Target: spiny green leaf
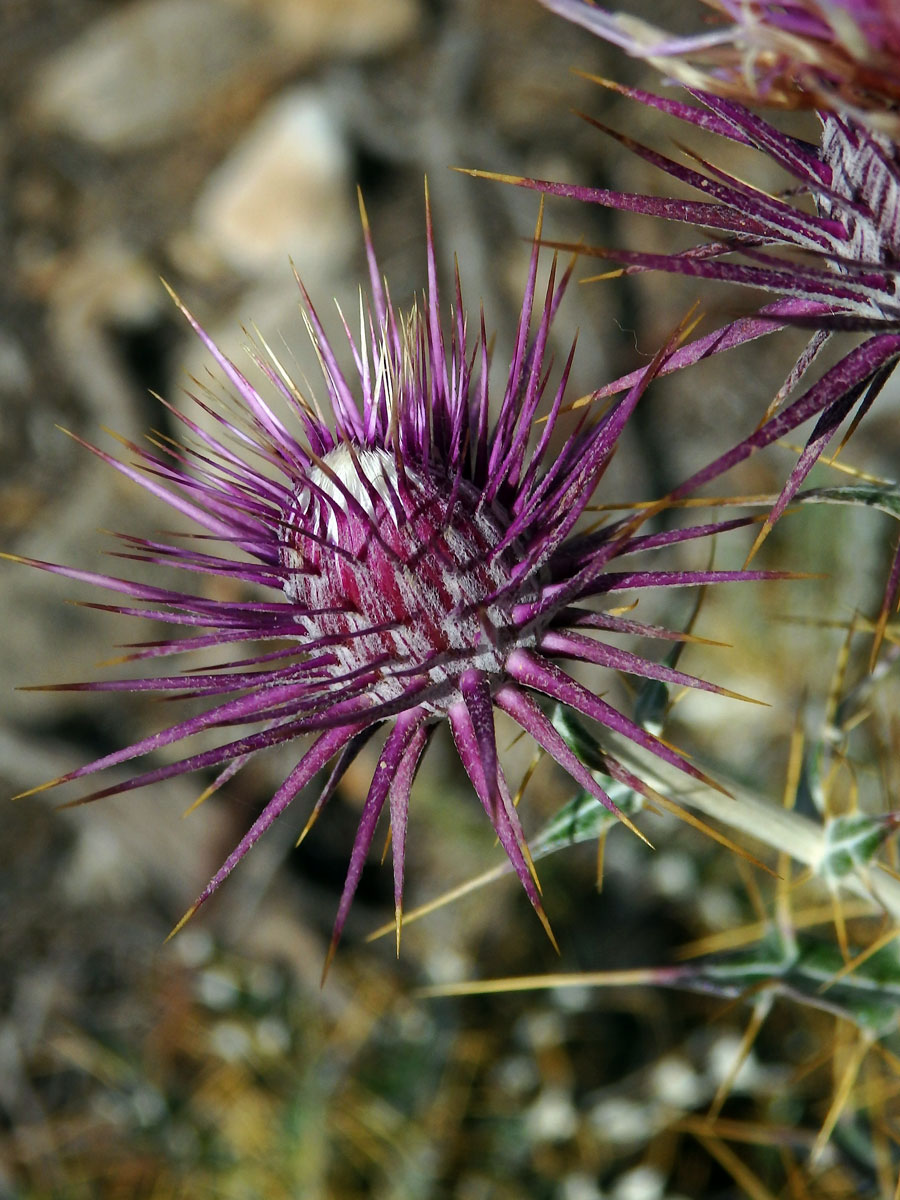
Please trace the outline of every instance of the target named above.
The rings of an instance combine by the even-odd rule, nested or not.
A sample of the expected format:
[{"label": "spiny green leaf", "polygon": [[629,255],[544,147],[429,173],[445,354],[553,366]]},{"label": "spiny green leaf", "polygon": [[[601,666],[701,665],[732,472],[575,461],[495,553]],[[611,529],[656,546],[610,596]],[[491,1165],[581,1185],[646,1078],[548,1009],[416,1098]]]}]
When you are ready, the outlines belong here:
[{"label": "spiny green leaf", "polygon": [[807,490],[797,495],[797,500],[804,503],[832,503],[864,506],[876,508],[895,518],[900,520],[900,486],[894,484],[881,483],[852,485],[840,487],[826,487]]},{"label": "spiny green leaf", "polygon": [[775,930],[755,946],[742,951],[701,960],[684,969],[679,978],[680,985],[726,997],[737,997],[764,987],[801,1003],[830,1012],[879,1037],[895,1031],[900,1017],[900,957],[896,943],[883,947],[851,972],[835,979],[846,965],[836,944],[802,936],[783,936]]},{"label": "spiny green leaf", "polygon": [[637,724],[658,736],[662,732],[670,701],[670,693],[669,686],[660,680],[648,679],[642,683],[635,702],[634,717]]},{"label": "spiny green leaf", "polygon": [[893,814],[874,816],[858,813],[829,819],[825,822],[823,856],[819,868],[820,873],[829,879],[839,879],[868,864],[887,839],[897,829],[897,817]]},{"label": "spiny green leaf", "polygon": [[569,748],[590,770],[604,774],[604,787],[609,777],[606,768],[606,757],[599,742],[581,721],[572,709],[567,706],[556,704],[550,714],[554,726]]},{"label": "spiny green leaf", "polygon": [[[575,797],[558,810],[550,820],[530,842],[532,857],[536,859],[573,845],[586,841],[596,840],[618,823],[618,817],[603,806],[588,792],[580,791]],[[625,785],[614,782],[605,789],[620,811],[632,817],[640,811],[644,799]]]}]

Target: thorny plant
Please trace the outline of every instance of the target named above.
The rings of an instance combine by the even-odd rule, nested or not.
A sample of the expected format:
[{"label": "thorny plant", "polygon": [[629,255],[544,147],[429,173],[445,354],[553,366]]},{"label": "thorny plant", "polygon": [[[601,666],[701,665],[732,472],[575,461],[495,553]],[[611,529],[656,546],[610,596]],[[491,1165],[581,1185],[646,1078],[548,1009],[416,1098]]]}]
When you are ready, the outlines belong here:
[{"label": "thorny plant", "polygon": [[[900,551],[877,620],[852,619],[823,716],[812,701],[794,730],[783,797],[718,785],[665,736],[676,689],[736,695],[679,668],[679,654],[702,637],[634,619],[621,597],[662,587],[689,587],[772,578],[775,572],[656,565],[659,556],[749,525],[753,517],[653,527],[657,513],[683,514],[694,492],[752,454],[815,421],[795,467],[767,509],[753,552],[791,503],[860,505],[900,515],[896,486],[879,482],[800,490],[842,425],[848,438],[889,383],[900,356],[900,154],[898,130],[900,27],[888,0],[708,0],[721,23],[697,35],[678,37],[582,0],[543,0],[551,8],[691,86],[686,100],[607,83],[637,104],[766,156],[786,175],[783,192],[771,196],[710,159],[669,157],[590,118],[594,125],[701,198],[685,199],[474,171],[543,193],[698,226],[713,237],[675,255],[552,242],[556,248],[615,261],[627,272],[664,271],[766,291],[776,296],[757,310],[695,340],[686,318],[650,364],[571,403],[565,399],[572,354],[551,386],[550,330],[573,266],[538,295],[539,224],[512,352],[497,404],[491,406],[489,345],[483,317],[471,337],[458,276],[449,317],[442,316],[434,238],[427,218],[427,289],[409,314],[394,306],[379,271],[364,217],[371,293],[360,301],[358,336],[340,315],[355,370],[347,376],[305,291],[303,312],[323,371],[325,402],[302,390],[264,343],[254,356],[261,375],[281,396],[279,412],[190,318],[234,395],[194,395],[202,420],[171,408],[187,438],[126,446],[126,460],[88,445],[100,459],[193,522],[200,531],[162,542],[123,535],[121,558],[182,570],[197,581],[223,577],[246,592],[241,602],[212,599],[199,581],[184,591],[29,559],[18,561],[126,596],[128,603],[95,606],[174,627],[177,636],[134,646],[135,662],[227,646],[247,657],[169,675],[56,685],[60,690],[169,692],[204,704],[197,713],[44,785],[70,783],[149,755],[148,768],[74,804],[214,768],[205,799],[266,748],[305,740],[291,771],[187,915],[208,899],[268,827],[330,766],[302,833],[304,837],[364,745],[376,732],[383,740],[354,841],[327,962],[334,953],[384,810],[388,813],[399,949],[410,794],[424,751],[437,725],[449,725],[462,765],[508,859],[503,865],[405,917],[408,922],[508,871],[515,874],[549,933],[534,863],[585,840],[603,846],[611,828],[661,810],[682,816],[734,850],[757,920],[696,944],[692,961],[674,966],[466,983],[429,994],[634,983],[688,989],[751,1004],[752,1016],[735,1060],[714,1091],[707,1117],[664,1115],[658,1127],[695,1135],[746,1194],[770,1199],[774,1191],[730,1145],[743,1140],[790,1147],[783,1183],[805,1197],[798,1146],[817,1169],[837,1141],[869,1138],[871,1175],[884,1195],[900,1195],[895,1101],[900,997],[900,881],[895,862],[896,767],[886,765],[876,787],[852,747],[895,682],[899,640],[892,618],[900,592]],[[634,409],[655,378],[791,326],[811,329],[810,340],[765,413],[748,412],[751,434],[722,433],[728,448],[665,497],[592,522],[591,502]],[[775,1002],[836,1021],[834,1086],[815,1133],[746,1127],[722,1116],[723,1105]],[[500,758],[494,712],[499,709],[577,784],[578,793],[529,841]],[[818,108],[822,133],[817,146],[787,134],[747,104]],[[563,665],[572,662],[638,681],[633,711],[612,704]],[[619,648],[619,636],[673,644],[666,658]],[[199,736],[203,748],[156,766],[154,754]],[[840,358],[815,378],[823,348],[840,340]],[[879,744],[896,753],[899,737],[891,717]],[[847,683],[867,639],[869,672]],[[865,1075],[872,1060],[889,1067],[887,1076]]]},{"label": "thorny plant", "polygon": [[[302,284],[305,318],[322,368],[330,412],[303,394],[271,352],[257,355],[256,367],[276,388],[303,436],[301,441],[244,375],[189,317],[237,395],[237,410],[227,417],[200,396],[194,402],[221,427],[221,436],[172,409],[193,439],[185,444],[156,440],[151,450],[124,443],[135,459],[125,463],[90,445],[95,455],[200,527],[184,544],[123,536],[122,558],[240,582],[262,595],[237,602],[32,560],[29,565],[116,592],[145,605],[109,605],[114,612],[202,632],[141,644],[128,658],[143,662],[213,648],[273,643],[274,648],[219,666],[131,679],[50,685],[52,690],[173,693],[206,700],[205,710],[34,790],[75,781],[220,729],[219,743],[94,792],[83,803],[215,766],[220,772],[203,796],[225,784],[258,752],[311,735],[291,772],[181,922],[209,898],[261,836],[325,767],[332,768],[300,838],[310,829],[360,750],[381,727],[388,728],[358,827],[326,965],[335,951],[383,810],[387,805],[393,858],[396,935],[399,951],[409,799],[419,762],[437,723],[448,722],[463,766],[521,883],[550,936],[534,864],[497,750],[493,710],[502,711],[608,811],[638,832],[541,708],[541,697],[566,706],[700,782],[710,782],[687,758],[570,675],[560,663],[578,662],[633,676],[737,697],[727,690],[617,646],[610,634],[679,642],[687,636],[622,615],[619,594],[772,578],[772,572],[660,569],[655,561],[664,550],[741,527],[746,517],[642,533],[653,508],[586,526],[580,521],[615,451],[628,417],[675,344],[666,347],[625,396],[602,415],[559,428],[574,345],[535,437],[534,425],[550,376],[545,347],[572,267],[557,285],[555,264],[533,329],[540,241],[535,240],[511,364],[496,419],[491,418],[485,321],[470,346],[458,275],[448,330],[443,327],[430,216],[427,231],[428,291],[408,317],[394,309],[379,273],[364,214],[372,300],[360,300],[358,341],[344,323],[357,375],[348,381]],[[608,777],[644,795],[652,791],[612,750],[603,756]]]},{"label": "thorny plant", "polygon": [[[854,643],[871,636],[871,625],[856,618],[848,624],[825,710],[814,723],[812,712],[800,712],[792,737],[781,811],[766,797],[738,793],[739,809],[720,795],[679,797],[770,848],[775,875],[762,877],[741,859],[738,863],[755,920],[698,939],[679,951],[683,964],[466,981],[426,987],[423,996],[495,995],[523,991],[649,987],[686,990],[750,1005],[751,1015],[737,1050],[712,1095],[705,1117],[666,1108],[647,1123],[647,1139],[675,1130],[700,1138],[750,1195],[771,1196],[761,1178],[728,1147],[728,1142],[765,1144],[777,1131],[721,1118],[722,1108],[776,1002],[832,1015],[833,1090],[813,1141],[789,1135],[787,1139],[808,1152],[814,1170],[822,1170],[826,1149],[840,1119],[849,1126],[879,1125],[883,1134],[874,1160],[884,1196],[894,1195],[896,1179],[889,1142],[900,1143],[896,1090],[900,1053],[900,884],[894,841],[900,825],[900,811],[872,815],[868,790],[884,788],[886,779],[866,780],[866,761],[853,746],[865,729],[896,751],[898,729],[892,715],[896,692],[897,634],[889,630],[890,649],[875,670],[848,684]],[[584,791],[557,812],[531,843],[536,859],[587,841],[603,844],[614,823]],[[597,744],[580,722],[561,709],[554,716],[565,737],[585,761],[602,771]],[[501,868],[471,880],[408,914],[411,921],[490,883],[504,872]],[[644,685],[645,721],[658,729],[671,700],[666,690]],[[624,811],[635,814],[644,806],[644,798],[621,788],[615,798]],[[794,807],[802,798],[818,815],[799,815]],[[602,881],[603,855],[598,860],[598,886]]]}]

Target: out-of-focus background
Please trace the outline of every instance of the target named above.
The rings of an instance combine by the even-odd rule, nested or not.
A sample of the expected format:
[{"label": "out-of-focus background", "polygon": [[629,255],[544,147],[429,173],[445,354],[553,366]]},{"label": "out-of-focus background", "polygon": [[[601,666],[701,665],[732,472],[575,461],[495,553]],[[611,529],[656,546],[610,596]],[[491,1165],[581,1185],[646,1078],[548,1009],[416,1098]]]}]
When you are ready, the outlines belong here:
[{"label": "out-of-focus background", "polygon": [[[653,1200],[742,1195],[731,1164],[688,1130],[728,1073],[748,1010],[646,989],[422,1002],[417,985],[481,976],[665,964],[682,941],[744,921],[753,908],[737,861],[689,831],[665,825],[655,855],[619,830],[611,839],[602,894],[590,845],[550,860],[542,870],[547,909],[563,951],[557,958],[510,878],[408,927],[398,963],[390,940],[363,940],[390,915],[390,871],[371,863],[326,988],[318,981],[371,758],[363,756],[301,852],[292,849],[306,810],[272,830],[214,900],[173,943],[162,940],[291,766],[291,749],[265,757],[186,821],[181,816],[203,785],[188,779],[92,806],[56,811],[53,796],[3,803],[0,845],[0,1197],[409,1197]],[[3,550],[108,571],[109,528],[150,535],[168,516],[56,428],[111,446],[103,427],[129,438],[171,427],[153,392],[174,401],[208,363],[159,281],[164,277],[228,353],[240,358],[252,324],[306,362],[292,262],[333,330],[332,296],[353,313],[364,268],[355,187],[360,184],[394,301],[406,307],[424,283],[424,178],[427,174],[446,291],[456,253],[471,314],[483,303],[500,363],[510,342],[538,204],[535,194],[451,172],[453,165],[641,190],[659,186],[648,167],[578,119],[578,108],[671,150],[671,133],[570,68],[633,81],[636,68],[529,0],[4,0],[0,14],[0,527]],[[94,677],[119,644],[146,634],[120,618],[66,602],[104,597],[7,562],[0,572],[0,791],[13,795],[145,734],[166,719],[157,702],[13,691],[14,686]],[[765,710],[700,696],[687,701],[677,737],[713,763],[779,792],[802,691],[823,697],[842,635],[782,621],[815,608],[808,590],[711,596],[697,631],[741,647],[687,655],[682,665],[771,702]],[[762,344],[730,362],[654,388],[625,440],[602,500],[653,498],[749,426],[782,380],[791,358]],[[557,323],[557,358],[579,328],[573,396],[648,359],[697,296],[674,278],[574,285]],[[804,1156],[828,1099],[829,1018],[811,1018],[786,1041],[795,1013],[779,1011],[732,1088],[729,1115],[802,1130],[768,1155]],[[437,737],[416,788],[408,866],[410,908],[498,862],[498,852],[448,742]],[[839,619],[877,604],[889,529],[854,515],[804,516],[772,537],[767,562],[834,573],[817,585],[816,612]],[[669,246],[665,230],[571,204],[548,206],[546,234],[558,240]],[[572,792],[544,763],[522,804],[531,831]],[[739,477],[743,491],[773,492],[792,459],[783,449]],[[869,469],[888,470],[897,447],[873,413],[865,442]],[[830,1195],[855,1195],[868,1166],[843,1164]],[[715,318],[745,310],[749,298],[719,290],[710,303]],[[658,616],[684,624],[690,599],[662,603]],[[716,559],[740,564],[745,542]]]}]

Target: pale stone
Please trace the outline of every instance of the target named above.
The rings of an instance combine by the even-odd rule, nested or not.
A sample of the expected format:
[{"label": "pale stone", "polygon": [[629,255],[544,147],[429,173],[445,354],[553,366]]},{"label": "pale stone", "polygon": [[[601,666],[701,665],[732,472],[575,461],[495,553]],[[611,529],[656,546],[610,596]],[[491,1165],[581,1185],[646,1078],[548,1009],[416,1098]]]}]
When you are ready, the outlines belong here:
[{"label": "pale stone", "polygon": [[665,1189],[665,1179],[659,1169],[649,1164],[643,1164],[626,1172],[616,1180],[612,1192],[613,1200],[662,1200]]},{"label": "pale stone", "polygon": [[223,968],[214,967],[199,973],[196,977],[195,984],[199,1000],[208,1007],[220,1011],[228,1010],[234,1007],[240,994],[239,984],[233,973]]},{"label": "pale stone", "polygon": [[650,1110],[648,1106],[628,1097],[611,1097],[597,1103],[589,1112],[589,1124],[604,1143],[620,1146],[640,1143],[655,1127],[651,1121]]},{"label": "pale stone", "polygon": [[275,268],[288,273],[288,259],[293,258],[305,273],[326,263],[338,266],[354,245],[356,224],[353,213],[349,157],[338,126],[319,94],[311,89],[295,89],[284,94],[271,104],[208,180],[195,208],[195,239],[233,270],[252,278]]},{"label": "pale stone", "polygon": [[559,1195],[561,1200],[603,1200],[603,1194],[592,1176],[584,1172],[573,1172],[562,1179]]},{"label": "pale stone", "polygon": [[104,149],[114,151],[154,144],[190,127],[198,110],[252,64],[270,37],[265,25],[249,10],[223,0],[141,0],[94,22],[81,37],[55,54],[39,69],[31,89],[29,109],[40,124],[67,132]]},{"label": "pale stone", "polygon": [[254,1049],[252,1039],[247,1030],[236,1021],[228,1020],[221,1022],[212,1028],[209,1037],[209,1044],[211,1051],[227,1062],[236,1063],[250,1058]]},{"label": "pale stone", "polygon": [[706,1091],[700,1078],[687,1060],[676,1056],[667,1056],[656,1063],[651,1072],[652,1089],[657,1099],[667,1106],[683,1110],[690,1110],[703,1101]]},{"label": "pale stone", "polygon": [[568,1092],[558,1087],[550,1086],[543,1090],[525,1113],[525,1127],[530,1140],[540,1142],[555,1142],[564,1141],[574,1136],[578,1126],[578,1117]]},{"label": "pale stone", "polygon": [[739,1060],[740,1065],[735,1076],[730,1085],[731,1092],[756,1094],[762,1090],[766,1079],[765,1069],[761,1067],[752,1050],[741,1058],[742,1050],[742,1040],[736,1033],[724,1032],[709,1046],[707,1065],[708,1076],[718,1087],[729,1078]]},{"label": "pale stone", "polygon": [[270,21],[281,42],[309,61],[326,56],[361,56],[383,52],[393,48],[412,34],[418,26],[420,12],[417,0],[327,0],[245,0],[248,6]]},{"label": "pale stone", "polygon": [[200,118],[214,114],[224,99],[248,87],[263,95],[290,73],[320,65],[324,61],[387,52],[413,33],[419,20],[415,0],[254,0],[138,0],[93,22],[79,38],[57,51],[37,70],[25,107],[40,126],[65,132],[107,151],[118,152],[154,145],[191,132]]}]

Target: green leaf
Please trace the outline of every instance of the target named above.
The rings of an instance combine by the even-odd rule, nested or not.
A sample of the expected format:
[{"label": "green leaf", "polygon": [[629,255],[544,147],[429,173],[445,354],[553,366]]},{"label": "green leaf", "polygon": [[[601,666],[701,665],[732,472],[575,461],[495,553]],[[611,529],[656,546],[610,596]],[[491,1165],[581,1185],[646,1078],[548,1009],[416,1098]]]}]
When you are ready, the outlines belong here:
[{"label": "green leaf", "polygon": [[879,1037],[895,1031],[900,1013],[900,958],[896,943],[883,947],[851,972],[832,982],[846,965],[836,944],[802,936],[784,937],[774,930],[757,945],[737,953],[711,957],[681,970],[674,983],[725,997],[739,997],[763,988],[791,998],[796,1002],[830,1012]]},{"label": "green leaf", "polygon": [[[588,792],[581,791],[554,814],[550,820],[530,842],[532,857],[536,859],[582,842],[596,840],[619,823],[618,817],[607,809]],[[643,804],[643,798],[623,784],[613,783],[605,789],[621,812],[631,816],[639,812]]]},{"label": "green leaf", "polygon": [[824,830],[824,851],[818,871],[827,878],[837,880],[868,864],[897,826],[897,819],[893,814],[874,816],[858,813],[826,820]]},{"label": "green leaf", "polygon": [[551,713],[551,720],[554,726],[569,748],[587,768],[604,775],[604,789],[610,777],[606,771],[606,756],[599,741],[593,736],[571,708],[557,704]]},{"label": "green leaf", "polygon": [[880,483],[818,488],[799,493],[796,499],[804,503],[826,503],[855,505],[877,508],[900,521],[900,486],[894,484]]}]

